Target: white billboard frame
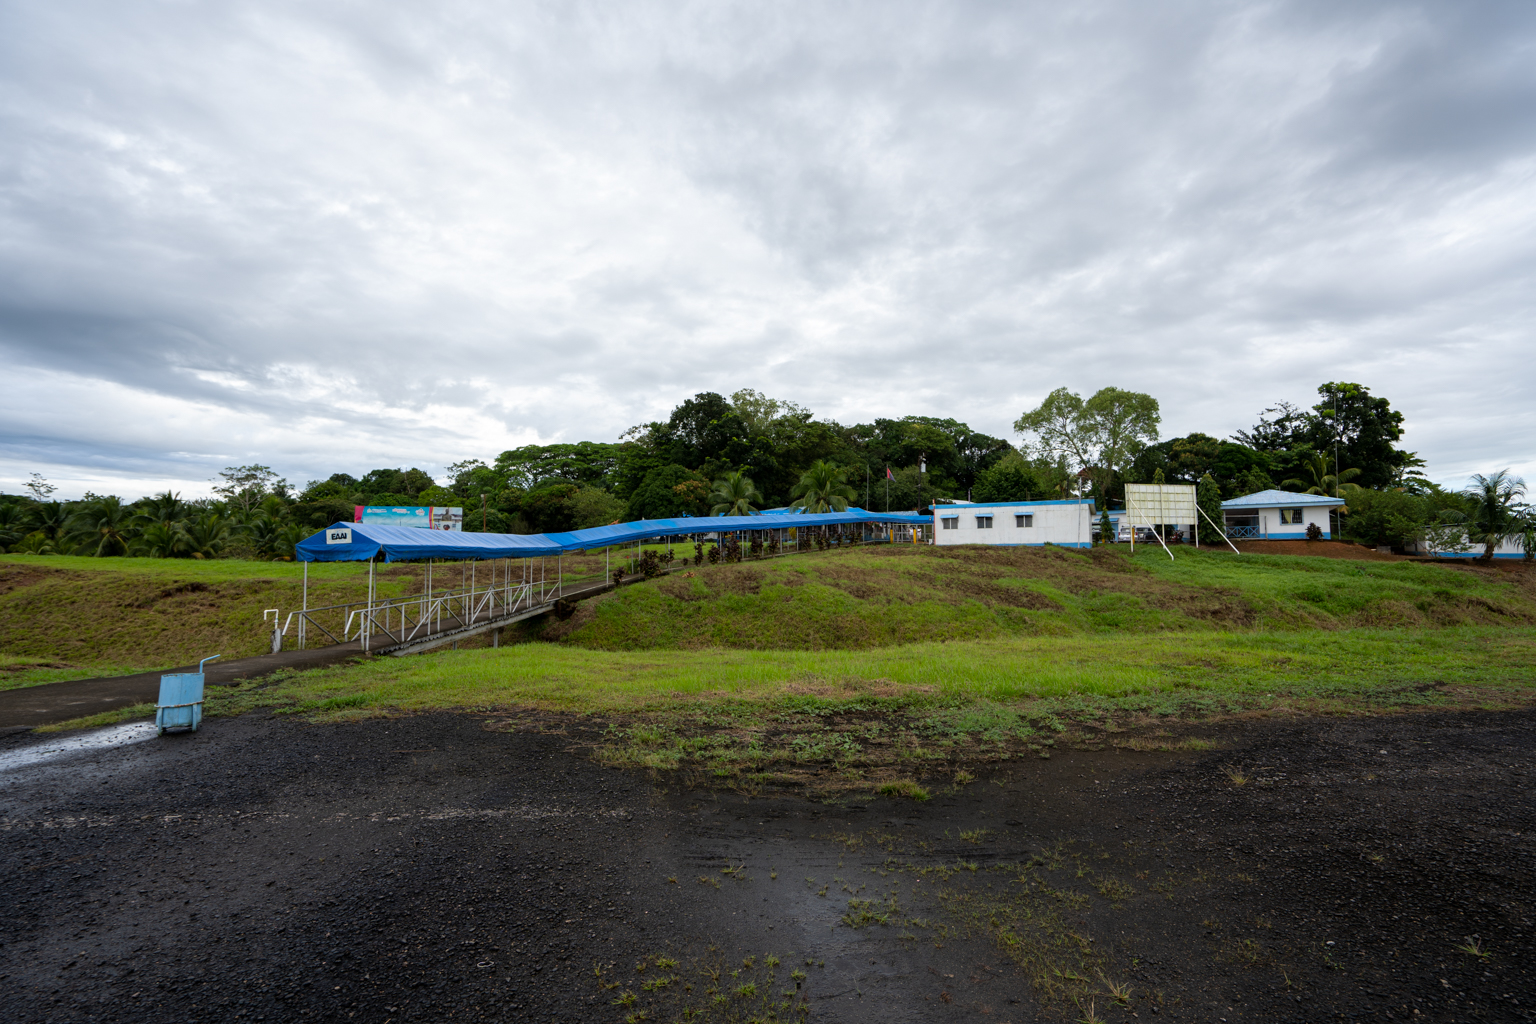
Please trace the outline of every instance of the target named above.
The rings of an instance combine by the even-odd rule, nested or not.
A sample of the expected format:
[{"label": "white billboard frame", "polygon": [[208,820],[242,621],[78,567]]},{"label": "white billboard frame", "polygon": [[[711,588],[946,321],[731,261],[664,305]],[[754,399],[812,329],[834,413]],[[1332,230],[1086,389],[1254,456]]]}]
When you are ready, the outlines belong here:
[{"label": "white billboard frame", "polygon": [[[1194,541],[1198,549],[1198,522],[1203,513],[1198,504],[1197,486],[1193,484],[1125,483],[1126,517],[1131,523],[1131,549],[1134,556],[1135,527],[1138,515],[1158,540],[1169,557],[1173,557],[1162,536],[1157,533],[1156,526],[1188,522],[1194,526]],[[1217,525],[1206,518],[1235,552],[1240,553]]]}]

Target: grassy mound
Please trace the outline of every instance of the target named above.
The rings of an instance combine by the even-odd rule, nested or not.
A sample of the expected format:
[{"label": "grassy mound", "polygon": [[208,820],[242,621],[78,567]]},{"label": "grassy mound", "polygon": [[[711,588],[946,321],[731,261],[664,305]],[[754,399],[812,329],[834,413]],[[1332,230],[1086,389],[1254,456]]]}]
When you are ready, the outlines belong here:
[{"label": "grassy mound", "polygon": [[1174,562],[1159,550],[1128,553],[1111,549],[965,547],[873,547],[736,565],[706,566],[630,587],[583,604],[570,619],[527,626],[524,637],[602,650],[783,649],[858,649],[921,642],[1093,634],[1533,624],[1536,613],[1529,573],[1405,563],[1203,552],[1182,548]]},{"label": "grassy mound", "polygon": [[[229,659],[268,651],[270,625],[263,626],[262,610],[275,607],[285,616],[300,605],[302,566],[286,563],[38,556],[0,556],[0,688],[94,675],[112,675],[193,662],[216,652]],[[328,564],[310,566],[310,605],[357,600],[366,595],[365,567]],[[418,570],[390,568],[384,571],[381,592],[392,595],[412,585]]]}]

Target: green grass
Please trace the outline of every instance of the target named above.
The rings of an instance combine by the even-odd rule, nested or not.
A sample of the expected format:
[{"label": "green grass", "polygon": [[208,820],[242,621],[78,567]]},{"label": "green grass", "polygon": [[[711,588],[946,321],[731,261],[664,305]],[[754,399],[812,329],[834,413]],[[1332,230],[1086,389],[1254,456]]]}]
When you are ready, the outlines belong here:
[{"label": "green grass", "polygon": [[[0,554],[0,566],[25,566],[74,572],[220,582],[243,580],[277,580],[298,583],[302,577],[304,567],[299,563],[224,559],[101,558],[80,556]],[[311,582],[340,582],[352,584],[367,573],[366,563],[311,563],[309,573]]]},{"label": "green grass", "polygon": [[[813,712],[818,706],[961,715],[957,731],[998,740],[1018,736],[1018,708],[1028,704],[1030,719],[1219,714],[1261,708],[1352,709],[1524,702],[1536,678],[1536,610],[1526,572],[1455,570],[1446,566],[1180,551],[1172,563],[1164,554],[1052,549],[866,549],[705,568],[631,586],[582,605],[574,617],[537,627],[550,640],[375,661],[286,677],[256,689],[212,693],[210,714],[261,706],[319,718],[344,718],[448,708],[494,711],[525,707],[572,714],[673,716],[706,708],[747,708],[744,714]],[[226,657],[261,650],[260,608],[296,598],[292,566],[114,560],[124,571],[100,570],[101,559],[50,559],[67,571],[36,572],[0,598],[0,643],[19,675],[57,671],[43,662],[82,634],[98,660],[76,655],[67,664],[128,666],[153,655],[163,665],[239,643]],[[338,596],[360,575],[357,566],[324,566],[317,582]],[[403,588],[419,567],[390,568],[385,588]],[[210,589],[166,594],[199,571]],[[675,737],[663,730],[648,748],[667,748]],[[816,740],[814,749],[836,759],[836,745]]]},{"label": "green grass", "polygon": [[[1525,694],[1536,684],[1536,628],[1468,627],[1410,633],[1382,630],[1191,634],[1136,637],[1041,637],[845,651],[604,652],[543,643],[371,660],[362,664],[300,673],[249,693],[263,704],[292,712],[345,717],[450,707],[491,710],[520,707],[598,715],[670,711],[705,703],[751,702],[810,712],[825,706],[946,708],[981,702],[1004,704],[1048,699],[1064,707],[1100,707],[1123,713],[1170,714],[1202,709],[1219,712],[1298,701],[1347,701],[1364,696],[1398,705],[1437,704],[1448,689],[1464,688]],[[979,732],[1002,727],[985,710],[968,712],[967,728]]]},{"label": "green grass", "polygon": [[[300,605],[302,566],[293,563],[0,555],[0,655],[13,661],[0,664],[0,688],[93,676],[124,674],[190,663],[215,653],[231,658],[260,654],[268,649],[270,625],[263,625],[263,609],[275,607],[285,616]],[[366,567],[358,564],[316,564],[309,569],[311,606],[361,599],[366,589]],[[402,592],[419,567],[386,567],[380,574],[379,592],[390,597]]]},{"label": "green grass", "polygon": [[1536,623],[1536,605],[1526,574],[1467,571],[1436,565],[1347,561],[1320,557],[1237,555],[1180,549],[1173,563],[1159,550],[1130,557],[1123,551],[1072,552],[1064,549],[871,547],[827,554],[698,569],[630,587],[587,603],[568,621],[531,624],[524,635],[597,650],[760,649],[838,649],[883,647],[917,642],[1059,635],[1419,627]]}]

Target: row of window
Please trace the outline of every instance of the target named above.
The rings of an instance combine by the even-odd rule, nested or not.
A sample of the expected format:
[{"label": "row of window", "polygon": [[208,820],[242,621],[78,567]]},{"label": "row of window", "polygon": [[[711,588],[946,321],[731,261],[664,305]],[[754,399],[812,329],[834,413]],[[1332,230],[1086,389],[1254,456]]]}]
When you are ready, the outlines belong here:
[{"label": "row of window", "polygon": [[[1033,528],[1033,514],[1015,514],[1015,528]],[[975,516],[977,529],[993,529],[993,514]],[[958,529],[959,516],[941,518],[942,528],[948,530]]]}]

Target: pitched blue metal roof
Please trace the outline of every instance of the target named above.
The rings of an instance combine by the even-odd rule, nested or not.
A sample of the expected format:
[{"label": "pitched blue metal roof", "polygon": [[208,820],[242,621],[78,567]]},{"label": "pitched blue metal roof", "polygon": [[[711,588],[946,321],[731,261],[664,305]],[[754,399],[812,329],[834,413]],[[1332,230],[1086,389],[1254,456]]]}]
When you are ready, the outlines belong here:
[{"label": "pitched blue metal roof", "polygon": [[1315,507],[1322,506],[1332,507],[1341,506],[1346,503],[1344,499],[1329,496],[1285,491],[1277,489],[1270,489],[1242,496],[1222,502],[1221,506],[1224,510],[1233,509],[1309,506]]},{"label": "pitched blue metal roof", "polygon": [[[697,517],[635,521],[563,533],[525,535],[453,532],[361,523],[339,522],[298,543],[294,552],[299,561],[367,561],[382,553],[386,561],[430,559],[469,560],[546,556],[676,535],[863,523],[884,523],[915,526],[931,524],[930,518],[909,513],[875,513],[855,508],[840,513]],[[342,529],[351,530],[350,544],[327,544],[327,533]]]}]

